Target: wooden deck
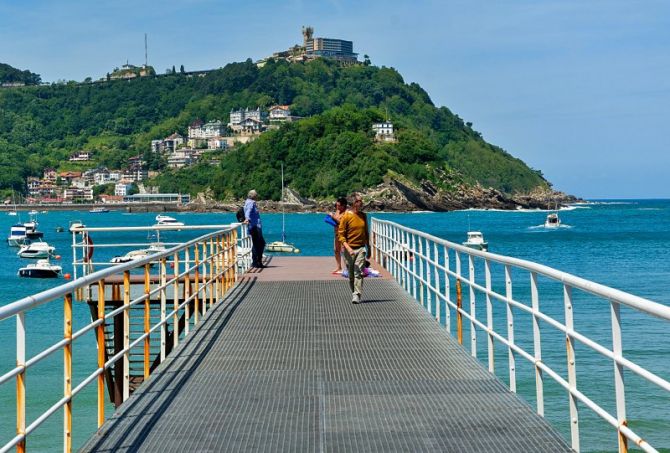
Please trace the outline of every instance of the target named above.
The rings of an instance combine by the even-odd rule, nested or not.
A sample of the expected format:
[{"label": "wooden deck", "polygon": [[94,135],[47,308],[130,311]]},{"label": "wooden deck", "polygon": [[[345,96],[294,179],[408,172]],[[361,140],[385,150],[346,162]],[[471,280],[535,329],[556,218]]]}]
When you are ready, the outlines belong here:
[{"label": "wooden deck", "polygon": [[388,277],[366,279],[360,306],[351,304],[347,279],[332,275],[332,257],[279,257],[270,259],[268,267],[245,274],[232,292],[206,314],[206,319],[83,447],[83,451],[159,451],[163,452],[218,451],[441,451],[468,452],[571,451],[557,432],[448,336],[429,314]]}]

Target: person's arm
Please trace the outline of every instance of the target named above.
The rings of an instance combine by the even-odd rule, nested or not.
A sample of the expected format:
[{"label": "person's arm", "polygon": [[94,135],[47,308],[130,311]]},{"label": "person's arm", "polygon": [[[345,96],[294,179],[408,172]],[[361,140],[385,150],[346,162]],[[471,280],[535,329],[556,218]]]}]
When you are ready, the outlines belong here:
[{"label": "person's arm", "polygon": [[245,202],[244,207],[245,223],[249,224],[248,223],[250,222],[251,214],[253,207],[253,205],[254,204]]}]

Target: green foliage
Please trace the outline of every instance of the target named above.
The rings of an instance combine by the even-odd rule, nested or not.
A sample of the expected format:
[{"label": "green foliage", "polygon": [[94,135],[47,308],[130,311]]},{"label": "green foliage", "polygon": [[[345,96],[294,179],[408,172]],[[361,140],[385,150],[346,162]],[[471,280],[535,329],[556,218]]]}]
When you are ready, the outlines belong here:
[{"label": "green foliage", "polygon": [[[227,121],[231,109],[265,107],[276,103],[291,105],[292,113],[305,118],[262,135],[258,140],[221,155],[221,166],[201,164],[178,171],[170,169],[151,182],[165,191],[198,193],[210,189],[219,198],[244,196],[252,186],[265,198],[280,199],[280,162],[284,163],[287,184],[305,196],[332,197],[379,184],[390,170],[417,182],[434,178],[436,168],[457,173],[465,180],[511,192],[520,191],[547,184],[542,175],[500,149],[485,142],[479,134],[446,107],[436,108],[425,91],[415,83],[407,84],[395,69],[366,64],[344,67],[332,61],[319,59],[305,64],[271,60],[260,69],[250,60],[231,64],[202,76],[180,73],[120,81],[30,87],[0,90],[0,190],[23,189],[26,176],[40,176],[45,165],[61,169],[74,150],[94,150],[95,164],[114,169],[126,167],[128,157],[142,155],[151,170],[165,170],[166,161],[149,153],[150,141],[178,132],[185,136],[189,124],[195,119]],[[387,113],[397,130],[398,143],[375,143],[371,127],[372,123],[384,120]]]},{"label": "green foliage", "polygon": [[7,64],[0,63],[0,84],[7,83],[22,83],[26,85],[38,85],[41,83],[41,79],[40,75],[31,72],[27,70],[22,71]]}]

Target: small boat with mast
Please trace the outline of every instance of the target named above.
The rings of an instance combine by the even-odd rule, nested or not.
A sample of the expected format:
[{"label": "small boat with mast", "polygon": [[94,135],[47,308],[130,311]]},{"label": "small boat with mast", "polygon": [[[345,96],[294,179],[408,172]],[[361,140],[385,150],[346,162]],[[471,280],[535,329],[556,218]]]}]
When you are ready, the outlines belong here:
[{"label": "small boat with mast", "polygon": [[274,241],[266,245],[266,250],[270,252],[291,253],[300,253],[300,250],[292,244],[286,242],[285,231],[285,219],[284,196],[284,181],[283,162],[281,165],[281,176],[282,192],[281,196],[282,216],[282,232],[281,241]]}]

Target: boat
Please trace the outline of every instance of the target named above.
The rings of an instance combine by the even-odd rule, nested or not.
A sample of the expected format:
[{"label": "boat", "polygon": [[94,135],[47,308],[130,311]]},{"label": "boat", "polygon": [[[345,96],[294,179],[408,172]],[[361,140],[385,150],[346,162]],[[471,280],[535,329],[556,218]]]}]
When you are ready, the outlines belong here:
[{"label": "boat", "polygon": [[39,214],[37,213],[40,213],[36,210],[31,210],[27,213],[32,216]]},{"label": "boat", "polygon": [[45,242],[32,242],[29,244],[21,246],[20,250],[17,252],[17,256],[24,258],[36,259],[43,258],[48,258],[54,254],[55,248],[47,243]]},{"label": "boat", "polygon": [[17,211],[13,210],[15,211],[9,211],[8,210],[7,215],[13,216],[17,216]]},{"label": "boat", "polygon": [[183,222],[179,221],[173,217],[159,214],[160,215],[157,215],[155,219],[157,223],[155,224],[158,226],[182,226],[186,225]]},{"label": "boat", "polygon": [[478,231],[467,231],[467,240],[462,244],[465,246],[477,250],[484,251],[488,251],[488,243],[485,241],[482,233]]},{"label": "boat", "polygon": [[8,211],[7,214],[11,216],[17,216],[18,214],[16,208],[15,192],[13,190],[12,192],[12,199],[13,209],[12,211]]},{"label": "boat", "polygon": [[31,240],[43,238],[43,232],[37,230],[38,223],[33,217],[29,222],[25,222],[24,225],[26,229],[26,237]]},{"label": "boat", "polygon": [[62,271],[62,267],[57,265],[52,265],[48,259],[41,259],[34,263],[28,264],[28,265],[19,269],[17,274],[19,277],[32,278],[56,278],[60,276]]},{"label": "boat", "polygon": [[26,235],[26,228],[24,224],[15,224],[10,227],[10,234],[7,240],[9,247],[19,247],[26,244],[30,242],[30,241]]},{"label": "boat", "polygon": [[300,250],[292,244],[285,242],[285,221],[284,198],[284,181],[283,162],[281,165],[281,172],[282,194],[281,200],[282,210],[282,237],[281,241],[274,241],[266,245],[266,250],[270,252],[289,253],[300,253]]},{"label": "boat", "polygon": [[561,223],[557,213],[551,213],[547,215],[544,225],[545,228],[559,228]]},{"label": "boat", "polygon": [[65,230],[65,228],[61,226],[57,226],[55,229],[55,231],[61,233],[59,232],[64,232]]},{"label": "boat", "polygon": [[107,208],[103,207],[97,207],[90,210],[88,211],[91,213],[107,213],[111,211]]},{"label": "boat", "polygon": [[129,252],[122,256],[117,256],[111,259],[110,262],[116,264],[126,263],[140,260],[154,254],[160,253],[168,250],[161,244],[156,243],[151,245],[148,248],[135,250]]},{"label": "boat", "polygon": [[85,226],[82,221],[78,220],[71,220],[69,223],[69,228],[68,226],[69,231],[74,233],[76,229],[83,228],[85,228]]}]

